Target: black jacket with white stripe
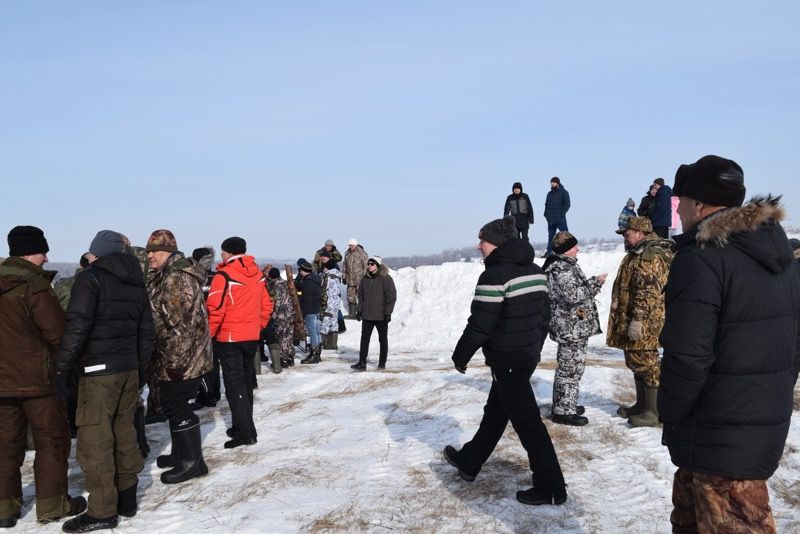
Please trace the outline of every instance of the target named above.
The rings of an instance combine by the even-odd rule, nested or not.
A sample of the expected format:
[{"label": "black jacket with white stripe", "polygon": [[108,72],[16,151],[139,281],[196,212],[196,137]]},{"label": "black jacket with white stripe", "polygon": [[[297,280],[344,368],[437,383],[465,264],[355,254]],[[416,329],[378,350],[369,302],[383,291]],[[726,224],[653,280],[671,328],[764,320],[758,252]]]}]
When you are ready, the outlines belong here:
[{"label": "black jacket with white stripe", "polygon": [[478,349],[482,348],[488,365],[494,368],[535,368],[540,360],[540,352],[547,335],[550,318],[550,311],[546,276],[540,267],[533,263],[534,251],[529,242],[516,238],[508,241],[494,250],[485,260],[485,270],[479,278],[471,306],[471,313],[466,327],[454,350],[452,358],[457,367],[464,367]]}]

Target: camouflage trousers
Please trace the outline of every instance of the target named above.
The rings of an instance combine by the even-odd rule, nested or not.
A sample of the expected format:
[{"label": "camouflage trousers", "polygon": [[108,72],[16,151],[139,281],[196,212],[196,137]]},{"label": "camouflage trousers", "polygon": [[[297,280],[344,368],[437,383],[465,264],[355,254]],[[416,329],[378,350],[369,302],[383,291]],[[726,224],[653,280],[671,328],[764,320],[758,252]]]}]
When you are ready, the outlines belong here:
[{"label": "camouflage trousers", "polygon": [[633,372],[635,379],[643,381],[646,387],[654,389],[659,387],[660,375],[659,352],[655,349],[649,350],[624,350],[624,355],[626,366]]},{"label": "camouflage trousers", "polygon": [[561,415],[575,414],[579,391],[580,381],[584,372],[587,347],[587,340],[586,339],[576,342],[559,344],[557,352],[557,367],[553,384],[553,403],[552,412]]},{"label": "camouflage trousers", "polygon": [[697,473],[680,468],[675,472],[672,495],[673,509],[670,518],[673,533],[717,533],[721,532],[740,533],[776,533],[776,528],[769,503],[768,487],[765,480],[732,480],[716,475]]},{"label": "camouflage trousers", "polygon": [[355,315],[356,311],[358,290],[358,286],[347,285],[347,299],[349,306],[349,315]]},{"label": "camouflage trousers", "polygon": [[291,358],[295,356],[295,350],[293,342],[294,332],[294,326],[292,321],[287,319],[288,320],[281,320],[276,322],[276,336],[280,350],[280,356],[283,358]]}]

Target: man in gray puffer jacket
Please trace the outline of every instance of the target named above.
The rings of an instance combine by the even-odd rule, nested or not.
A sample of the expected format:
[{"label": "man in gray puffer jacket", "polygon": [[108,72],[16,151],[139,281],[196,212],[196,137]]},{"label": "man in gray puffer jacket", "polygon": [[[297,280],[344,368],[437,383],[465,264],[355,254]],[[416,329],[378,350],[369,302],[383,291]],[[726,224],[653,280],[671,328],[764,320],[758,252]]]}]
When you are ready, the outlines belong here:
[{"label": "man in gray puffer jacket", "polygon": [[365,371],[370,339],[374,328],[378,330],[380,349],[378,369],[385,369],[388,352],[388,327],[396,300],[396,289],[387,267],[383,265],[381,256],[373,256],[368,259],[367,271],[358,288],[358,306],[356,317],[360,322],[363,318],[359,361],[350,368],[360,371]]}]

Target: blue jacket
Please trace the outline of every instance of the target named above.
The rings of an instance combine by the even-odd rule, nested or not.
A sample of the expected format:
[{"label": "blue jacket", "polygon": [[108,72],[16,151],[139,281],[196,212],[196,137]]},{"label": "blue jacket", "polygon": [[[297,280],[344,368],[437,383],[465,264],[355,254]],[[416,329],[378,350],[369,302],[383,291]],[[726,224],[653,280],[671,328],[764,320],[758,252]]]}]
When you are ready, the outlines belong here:
[{"label": "blue jacket", "polygon": [[562,184],[548,192],[546,198],[544,216],[549,224],[566,224],[566,214],[570,207],[570,198],[569,194]]},{"label": "blue jacket", "polygon": [[655,207],[651,217],[652,227],[672,227],[672,210],[671,203],[672,191],[670,187],[665,185],[660,187],[655,198]]}]

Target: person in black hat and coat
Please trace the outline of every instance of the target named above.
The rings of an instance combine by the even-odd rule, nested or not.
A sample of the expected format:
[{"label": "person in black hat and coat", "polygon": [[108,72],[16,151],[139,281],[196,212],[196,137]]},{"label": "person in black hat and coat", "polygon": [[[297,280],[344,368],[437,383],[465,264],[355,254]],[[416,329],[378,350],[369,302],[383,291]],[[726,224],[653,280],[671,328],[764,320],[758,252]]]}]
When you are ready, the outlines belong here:
[{"label": "person in black hat and coat", "polygon": [[685,233],[674,238],[676,251],[668,276],[665,299],[666,319],[659,339],[664,349],[658,395],[658,412],[663,423],[663,440],[677,469],[674,477],[671,522],[675,531],[698,531],[775,532],[766,483],[780,463],[792,416],[793,391],[800,368],[798,341],[800,306],[800,271],[794,261],[791,247],[780,222],[785,216],[779,197],[757,196],[746,204],[743,170],[735,161],[715,156],[705,156],[692,164],[679,166],[672,193],[680,198],[678,212]]},{"label": "person in black hat and coat", "polygon": [[479,277],[467,325],[453,352],[452,359],[457,372],[465,373],[469,361],[478,349],[482,349],[493,378],[482,421],[474,437],[459,450],[449,445],[443,450],[446,461],[457,468],[459,476],[466,481],[473,481],[501,438],[510,420],[527,453],[534,487],[517,493],[517,499],[527,505],[562,504],[567,498],[565,481],[551,439],[541,417],[529,379],[540,360],[540,352],[548,332],[550,313],[546,276],[540,267],[533,263],[534,251],[530,243],[516,237],[516,222],[511,216],[489,222],[480,230],[478,247],[485,261],[485,270]]},{"label": "person in black hat and coat", "polygon": [[504,207],[504,217],[510,215],[514,217],[516,222],[516,228],[518,233],[517,237],[528,240],[528,236],[529,226],[533,224],[534,220],[533,208],[528,195],[522,192],[522,184],[519,182],[515,182],[512,187],[512,194],[507,197]]}]

